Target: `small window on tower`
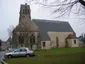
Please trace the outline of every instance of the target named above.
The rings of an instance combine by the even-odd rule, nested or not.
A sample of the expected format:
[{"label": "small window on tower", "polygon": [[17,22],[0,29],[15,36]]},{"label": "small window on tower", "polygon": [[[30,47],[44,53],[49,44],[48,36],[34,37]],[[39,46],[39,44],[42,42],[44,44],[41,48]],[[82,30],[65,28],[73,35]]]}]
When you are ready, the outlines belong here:
[{"label": "small window on tower", "polygon": [[23,14],[28,14],[29,12],[29,10],[27,9],[23,9]]},{"label": "small window on tower", "polygon": [[26,8],[25,10],[25,14],[28,14],[28,10]]},{"label": "small window on tower", "polygon": [[27,9],[27,6],[25,6],[25,9]]},{"label": "small window on tower", "polygon": [[29,10],[26,5],[23,10],[23,14],[28,14],[29,12]]},{"label": "small window on tower", "polygon": [[24,15],[24,11],[25,11],[23,8],[23,13]]}]

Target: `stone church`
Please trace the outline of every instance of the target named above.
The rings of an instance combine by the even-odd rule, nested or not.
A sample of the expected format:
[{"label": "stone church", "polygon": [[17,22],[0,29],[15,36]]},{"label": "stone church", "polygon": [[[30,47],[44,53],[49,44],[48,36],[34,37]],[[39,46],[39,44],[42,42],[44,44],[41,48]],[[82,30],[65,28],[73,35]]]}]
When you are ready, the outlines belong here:
[{"label": "stone church", "polygon": [[30,6],[25,3],[26,4],[22,4],[20,8],[19,23],[15,28],[12,33],[13,33],[12,38],[12,46],[13,48],[20,47],[28,47],[32,49],[48,49],[52,48],[67,47],[77,47],[79,46],[78,42],[78,38],[77,40],[76,35],[72,28],[68,22],[60,21],[49,20],[41,19],[31,19],[31,13]]}]

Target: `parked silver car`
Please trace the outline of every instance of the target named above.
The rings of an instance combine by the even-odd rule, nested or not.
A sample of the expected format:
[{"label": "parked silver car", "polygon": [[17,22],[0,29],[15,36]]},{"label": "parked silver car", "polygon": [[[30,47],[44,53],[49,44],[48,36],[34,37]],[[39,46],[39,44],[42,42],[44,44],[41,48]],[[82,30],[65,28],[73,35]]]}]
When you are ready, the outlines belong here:
[{"label": "parked silver car", "polygon": [[33,51],[28,48],[24,47],[19,48],[12,50],[14,51],[8,52],[7,52],[4,54],[5,58],[17,57],[22,56],[27,56],[25,57],[34,56],[35,55]]}]

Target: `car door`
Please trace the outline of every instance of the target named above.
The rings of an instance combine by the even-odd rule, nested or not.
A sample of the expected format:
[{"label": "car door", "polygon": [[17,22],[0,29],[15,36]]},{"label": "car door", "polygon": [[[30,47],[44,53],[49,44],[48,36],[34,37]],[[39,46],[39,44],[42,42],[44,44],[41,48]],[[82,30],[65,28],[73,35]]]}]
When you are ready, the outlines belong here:
[{"label": "car door", "polygon": [[26,56],[27,52],[28,51],[24,48],[23,48],[21,49],[20,50],[20,56]]},{"label": "car door", "polygon": [[13,52],[12,56],[20,56],[20,49],[15,49]]}]

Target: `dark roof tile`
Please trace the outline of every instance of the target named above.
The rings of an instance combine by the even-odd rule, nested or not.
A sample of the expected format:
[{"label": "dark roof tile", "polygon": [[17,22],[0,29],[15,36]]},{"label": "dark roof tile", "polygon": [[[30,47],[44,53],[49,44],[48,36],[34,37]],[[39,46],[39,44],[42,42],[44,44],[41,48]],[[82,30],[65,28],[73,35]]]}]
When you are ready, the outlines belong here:
[{"label": "dark roof tile", "polygon": [[31,20],[38,26],[40,27],[38,28],[42,31],[47,31],[45,32],[49,31],[53,31],[56,32],[54,31],[59,32],[74,32],[72,28],[68,22],[56,21],[56,22],[52,20],[48,20],[36,19]]}]

